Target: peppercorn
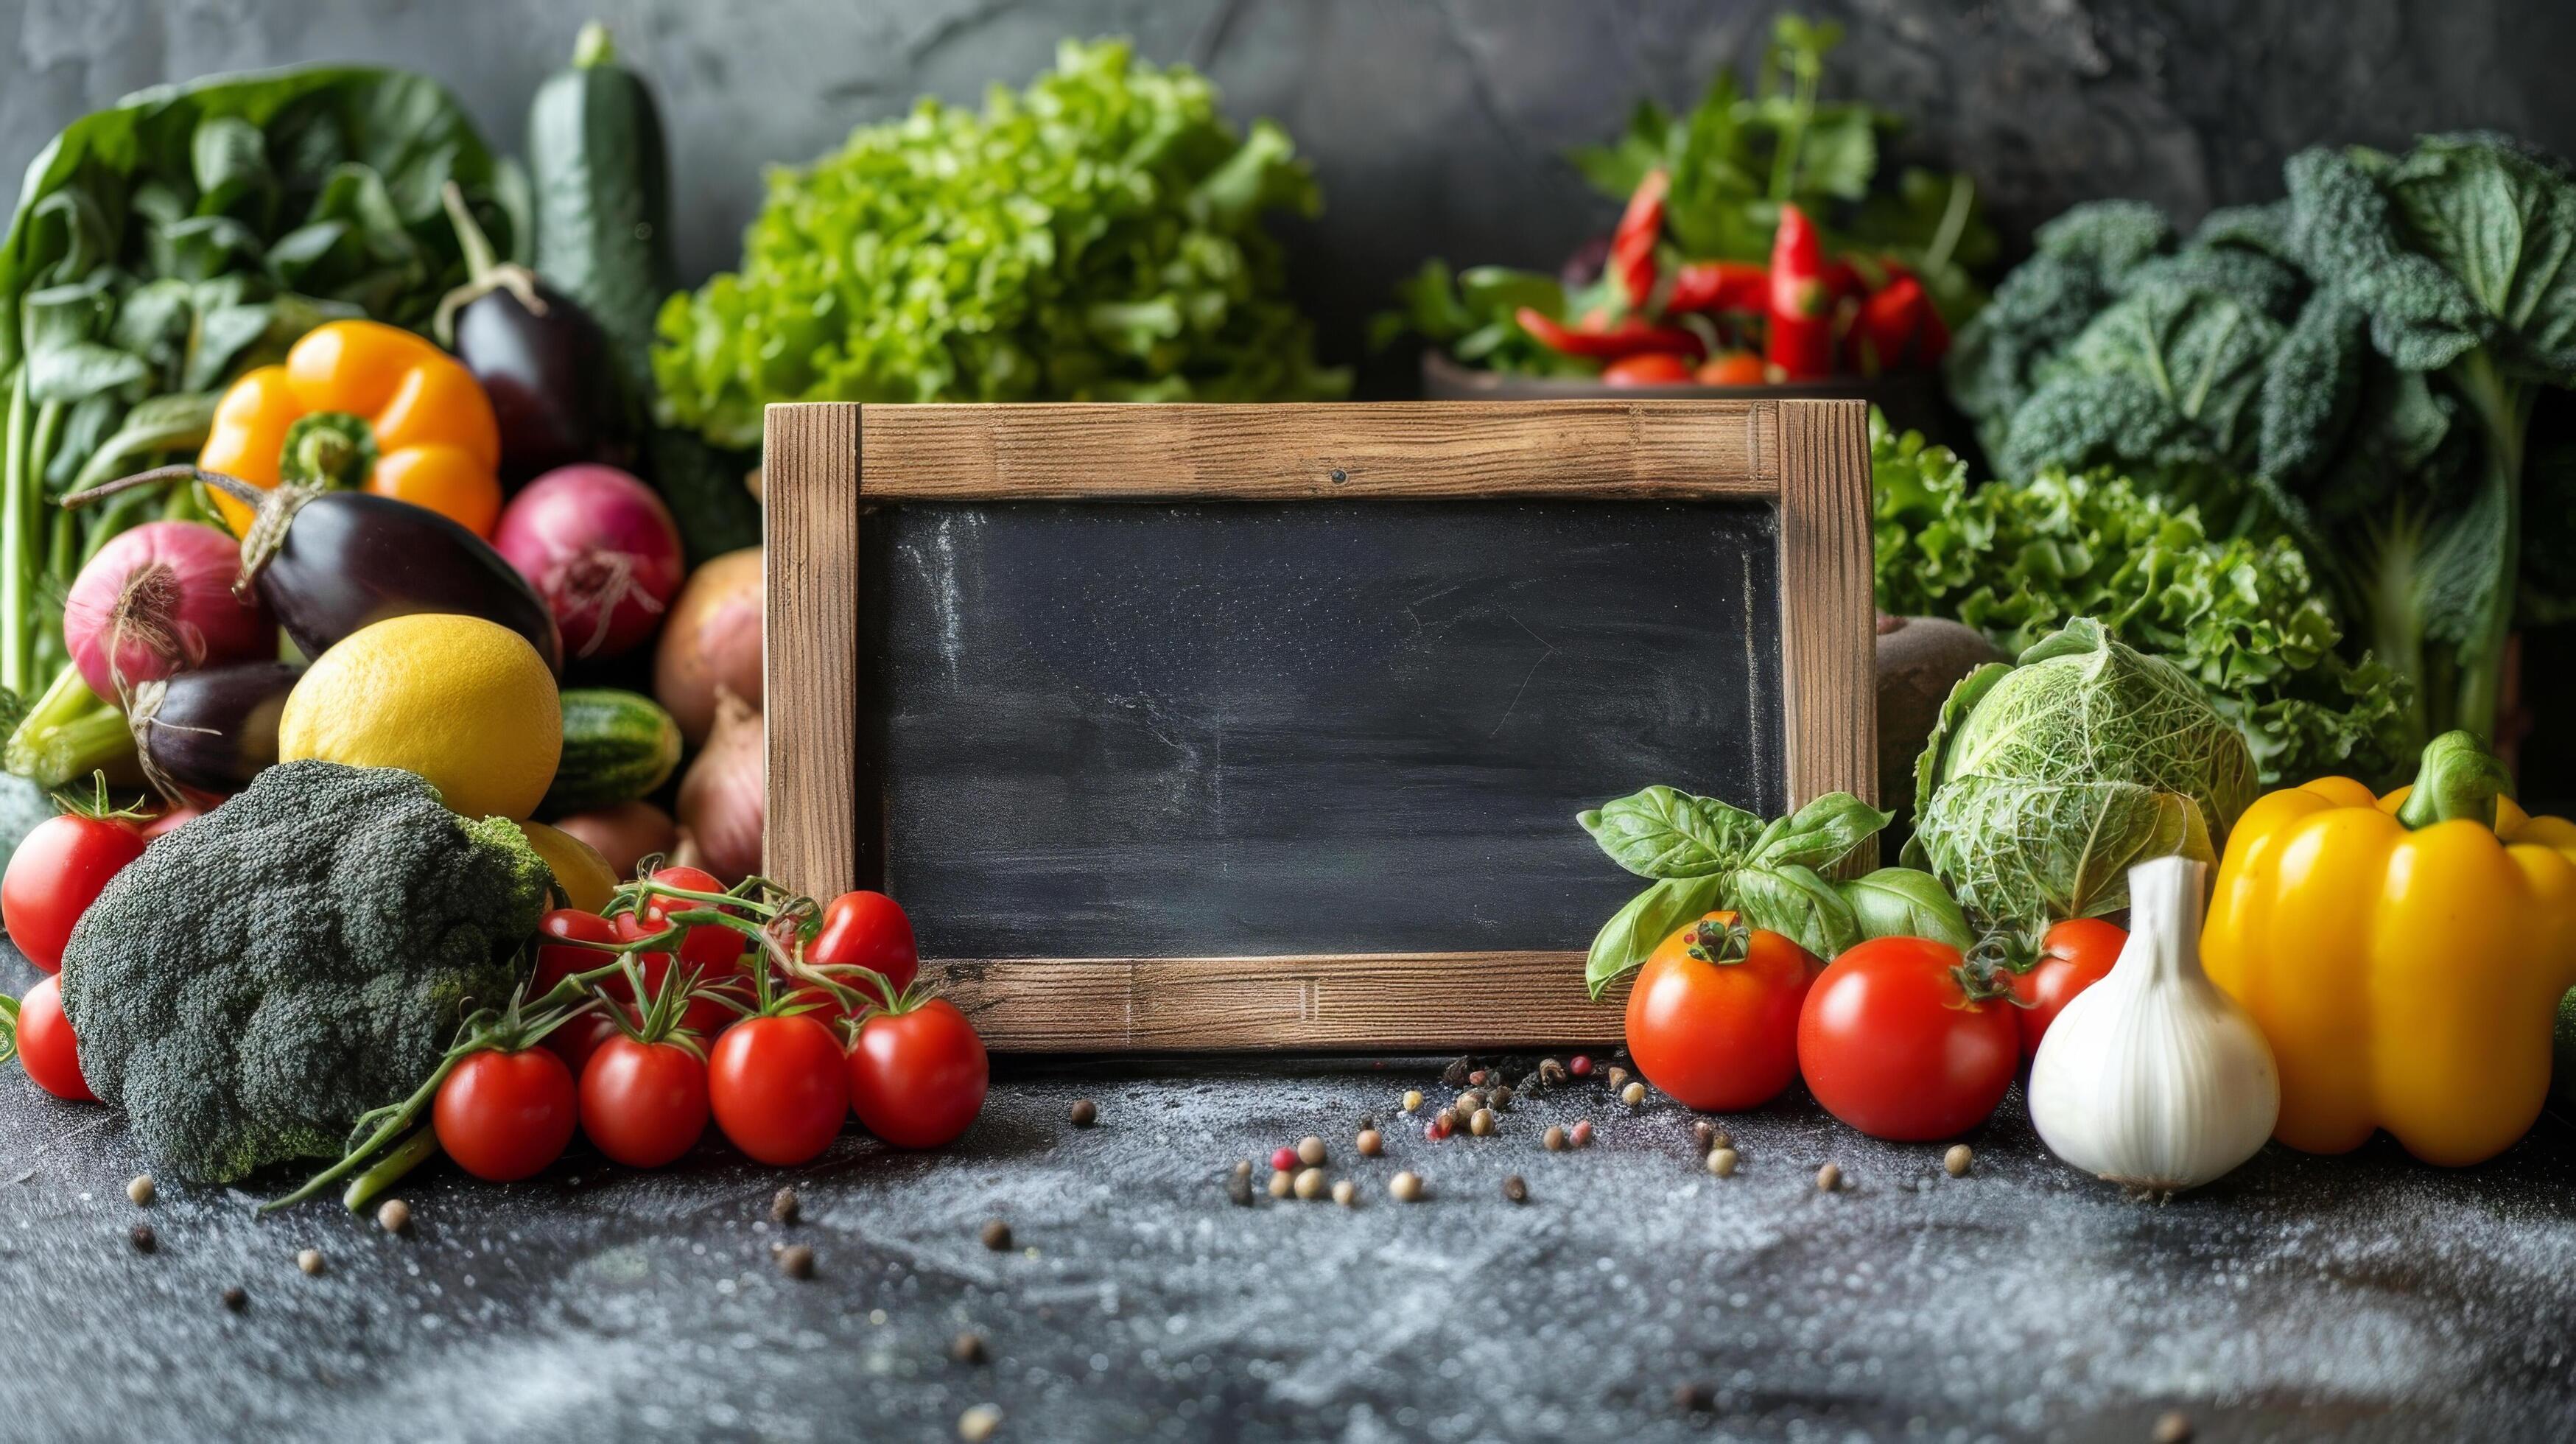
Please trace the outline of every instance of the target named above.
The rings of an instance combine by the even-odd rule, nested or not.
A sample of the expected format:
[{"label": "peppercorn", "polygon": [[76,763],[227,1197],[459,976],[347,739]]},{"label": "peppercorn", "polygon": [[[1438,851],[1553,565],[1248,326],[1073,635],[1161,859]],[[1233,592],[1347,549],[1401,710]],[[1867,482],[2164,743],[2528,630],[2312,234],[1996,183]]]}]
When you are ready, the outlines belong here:
[{"label": "peppercorn", "polygon": [[793,1187],[781,1187],[773,1196],[770,1208],[771,1218],[782,1224],[792,1224],[798,1220],[801,1209],[800,1199]]},{"label": "peppercorn", "polygon": [[1238,1160],[1232,1167],[1232,1176],[1238,1179],[1248,1180],[1253,1172],[1253,1163],[1249,1160]]},{"label": "peppercorn", "polygon": [[240,1312],[247,1308],[248,1298],[247,1291],[237,1285],[225,1289],[221,1296],[221,1300],[227,1311]]},{"label": "peppercorn", "polygon": [[967,1331],[956,1335],[950,1347],[950,1357],[956,1362],[972,1365],[979,1365],[987,1362],[989,1356],[985,1340],[975,1332]]},{"label": "peppercorn", "polygon": [[1480,1068],[1469,1071],[1467,1080],[1470,1085],[1481,1086],[1487,1082],[1489,1077],[1489,1070]]},{"label": "peppercorn", "polygon": [[1550,1151],[1563,1151],[1567,1146],[1567,1132],[1561,1125],[1549,1125],[1542,1136],[1543,1147]]},{"label": "peppercorn", "polygon": [[1707,1156],[1705,1165],[1709,1173],[1722,1178],[1731,1177],[1736,1170],[1739,1160],[1737,1152],[1730,1147],[1721,1146],[1712,1150]]},{"label": "peppercorn", "polygon": [[1013,1244],[1012,1231],[1006,1221],[996,1218],[987,1221],[982,1227],[980,1237],[984,1247],[996,1252],[1005,1252],[1010,1250]]},{"label": "peppercorn", "polygon": [[1449,1064],[1444,1070],[1441,1079],[1444,1086],[1455,1088],[1465,1086],[1472,1067],[1471,1060],[1463,1056]]},{"label": "peppercorn", "polygon": [[812,1278],[814,1271],[814,1257],[812,1249],[808,1246],[800,1244],[784,1248],[777,1254],[777,1264],[782,1274],[792,1279],[803,1280]]},{"label": "peppercorn", "polygon": [[996,1405],[985,1403],[970,1407],[961,1414],[958,1424],[958,1433],[964,1444],[984,1444],[992,1438],[1003,1421],[1003,1411]]},{"label": "peppercorn", "polygon": [[151,1205],[157,1194],[157,1185],[151,1174],[142,1174],[129,1181],[127,1193],[132,1203],[138,1207]]},{"label": "peppercorn", "polygon": [[1574,1148],[1580,1149],[1588,1146],[1593,1134],[1593,1126],[1589,1120],[1579,1120],[1572,1127],[1569,1134],[1569,1141]]},{"label": "peppercorn", "polygon": [[297,1267],[308,1276],[318,1276],[324,1271],[325,1261],[321,1250],[307,1247],[296,1255]]},{"label": "peppercorn", "polygon": [[1082,1098],[1072,1104],[1069,1112],[1070,1122],[1075,1128],[1089,1128],[1096,1123],[1098,1115],[1097,1105],[1091,1100]]},{"label": "peppercorn", "polygon": [[2186,1444],[2194,1435],[2194,1426],[2187,1415],[2179,1411],[2168,1411],[2156,1420],[2151,1436],[2152,1444]]},{"label": "peppercorn", "polygon": [[1403,1095],[1402,1104],[1402,1111],[1409,1114],[1416,1112],[1423,1106],[1424,1096],[1419,1090],[1409,1090]]},{"label": "peppercorn", "polygon": [[1433,1125],[1441,1130],[1438,1136],[1444,1137],[1455,1130],[1464,1119],[1460,1110],[1453,1108],[1445,1108],[1433,1119]]},{"label": "peppercorn", "polygon": [[1479,1107],[1470,1117],[1469,1124],[1471,1133],[1476,1136],[1488,1136],[1494,1132],[1496,1124],[1494,1115],[1490,1108]]},{"label": "peppercorn", "polygon": [[1837,1164],[1828,1162],[1819,1169],[1814,1180],[1818,1191],[1833,1192],[1838,1190],[1842,1183],[1842,1174]]},{"label": "peppercorn", "polygon": [[1487,1096],[1480,1090],[1471,1089],[1460,1094],[1452,1105],[1457,1113],[1463,1116],[1472,1114],[1476,1109],[1486,1106]]},{"label": "peppercorn", "polygon": [[1270,1161],[1274,1171],[1294,1171],[1300,1164],[1295,1146],[1283,1145],[1274,1151]]},{"label": "peppercorn", "polygon": [[1401,1171],[1390,1180],[1390,1194],[1399,1201],[1412,1202],[1420,1198],[1423,1192],[1423,1181],[1415,1174],[1409,1171]]},{"label": "peppercorn", "polygon": [[1622,1089],[1628,1081],[1630,1076],[1626,1068],[1614,1065],[1609,1068],[1606,1077],[1606,1082],[1614,1091]]},{"label": "peppercorn", "polygon": [[1290,1195],[1294,1174],[1289,1170],[1273,1170],[1268,1186],[1268,1193],[1275,1199],[1284,1199]]},{"label": "peppercorn", "polygon": [[1300,1141],[1296,1149],[1296,1155],[1299,1162],[1309,1167],[1320,1167],[1327,1159],[1325,1143],[1319,1136],[1309,1135]]},{"label": "peppercorn", "polygon": [[132,1227],[129,1236],[132,1247],[139,1253],[150,1254],[157,1251],[157,1235],[151,1226],[138,1224]]},{"label": "peppercorn", "polygon": [[1569,1070],[1572,1076],[1579,1078],[1588,1077],[1593,1070],[1594,1065],[1592,1059],[1587,1055],[1579,1054],[1570,1059]]},{"label": "peppercorn", "polygon": [[1331,1191],[1331,1196],[1334,1202],[1345,1207],[1356,1207],[1358,1191],[1356,1183],[1348,1177],[1334,1182]]},{"label": "peppercorn", "polygon": [[403,1199],[387,1199],[379,1208],[376,1215],[379,1226],[385,1232],[398,1235],[407,1231],[411,1224],[411,1209]]},{"label": "peppercorn", "polygon": [[1360,1131],[1354,1144],[1362,1156],[1372,1157],[1379,1156],[1382,1152],[1382,1137],[1376,1128],[1370,1127]]},{"label": "peppercorn", "polygon": [[1944,1155],[1943,1166],[1947,1174],[1954,1178],[1965,1176],[1970,1170],[1974,1154],[1968,1144],[1961,1143],[1951,1146]]},{"label": "peppercorn", "polygon": [[1498,1085],[1489,1092],[1488,1105],[1497,1110],[1508,1108],[1514,1097],[1514,1090],[1506,1085]]},{"label": "peppercorn", "polygon": [[1674,1394],[1674,1403],[1676,1408],[1685,1412],[1707,1412],[1715,1408],[1715,1395],[1712,1386],[1701,1382],[1687,1382],[1676,1387]]},{"label": "peppercorn", "polygon": [[1253,1193],[1247,1175],[1230,1176],[1227,1182],[1227,1194],[1230,1202],[1237,1206],[1248,1207],[1253,1203]]},{"label": "peppercorn", "polygon": [[1642,1083],[1630,1082],[1620,1090],[1620,1097],[1624,1104],[1633,1109],[1641,1107],[1646,1100],[1647,1091]]},{"label": "peppercorn", "polygon": [[1514,1203],[1521,1203],[1526,1201],[1528,1194],[1526,1183],[1520,1175],[1515,1174],[1505,1177],[1501,1189],[1506,1199]]},{"label": "peppercorn", "polygon": [[1703,1153],[1715,1147],[1716,1124],[1706,1119],[1698,1119],[1693,1126],[1693,1135],[1695,1143]]},{"label": "peppercorn", "polygon": [[1297,1199],[1310,1201],[1323,1195],[1326,1185],[1325,1175],[1320,1167],[1308,1167],[1297,1174],[1293,1181],[1293,1190]]},{"label": "peppercorn", "polygon": [[1561,1061],[1551,1057],[1542,1060],[1538,1067],[1536,1076],[1541,1086],[1554,1086],[1561,1085],[1567,1081],[1568,1075],[1566,1067]]}]

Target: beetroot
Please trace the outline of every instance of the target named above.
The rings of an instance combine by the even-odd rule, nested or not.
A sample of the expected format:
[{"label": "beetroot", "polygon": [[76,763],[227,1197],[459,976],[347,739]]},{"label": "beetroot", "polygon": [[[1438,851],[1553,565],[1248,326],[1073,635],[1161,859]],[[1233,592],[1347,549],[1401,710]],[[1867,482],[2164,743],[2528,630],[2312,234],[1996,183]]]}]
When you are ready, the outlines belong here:
[{"label": "beetroot", "polygon": [[578,464],[549,471],[522,490],[505,509],[492,541],[497,549],[537,589],[558,624],[571,657],[600,658],[622,655],[650,637],[685,578],[684,552],[676,524],[658,496],[629,473],[605,465]]},{"label": "beetroot", "polygon": [[206,666],[277,657],[277,630],[264,602],[255,591],[234,592],[241,556],[233,538],[218,528],[194,522],[156,520],[111,537],[80,571],[64,603],[64,631],[67,648],[84,681],[103,700],[121,705],[121,694],[140,684]]}]

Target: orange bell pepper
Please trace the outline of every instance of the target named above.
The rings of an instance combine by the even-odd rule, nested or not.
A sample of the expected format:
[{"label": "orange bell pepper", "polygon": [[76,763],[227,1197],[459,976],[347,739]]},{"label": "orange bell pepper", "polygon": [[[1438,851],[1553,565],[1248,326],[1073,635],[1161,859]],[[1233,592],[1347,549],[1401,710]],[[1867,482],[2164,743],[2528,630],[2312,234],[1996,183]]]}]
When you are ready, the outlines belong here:
[{"label": "orange bell pepper", "polygon": [[[424,506],[488,538],[501,511],[499,432],[490,399],[461,363],[415,333],[372,321],[343,319],[314,328],[291,348],[283,364],[260,367],[241,375],[220,401],[198,464],[268,490],[285,481],[335,488],[357,488]],[[240,503],[217,494],[214,500],[236,535],[246,533],[253,513]]]}]

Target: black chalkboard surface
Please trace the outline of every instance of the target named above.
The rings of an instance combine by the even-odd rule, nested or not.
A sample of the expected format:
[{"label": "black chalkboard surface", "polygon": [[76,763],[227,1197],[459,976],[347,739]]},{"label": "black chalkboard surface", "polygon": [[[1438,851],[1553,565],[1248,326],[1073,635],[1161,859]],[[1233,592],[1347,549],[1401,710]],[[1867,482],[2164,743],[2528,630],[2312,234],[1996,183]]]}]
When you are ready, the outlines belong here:
[{"label": "black chalkboard surface", "polygon": [[906,505],[862,520],[861,754],[879,761],[879,827],[861,830],[861,875],[905,901],[926,951],[942,957],[1126,956],[1579,949],[1634,890],[1572,822],[1575,811],[1657,780],[1715,793],[1767,815],[1786,807],[1782,747],[1776,529],[1771,509],[1747,502],[1501,502]]},{"label": "black chalkboard surface", "polygon": [[1512,1046],[1616,1038],[1621,999],[1585,996],[1582,949],[1635,888],[1573,823],[1576,811],[1653,782],[1672,782],[1772,814],[1836,788],[1869,794],[1874,776],[1866,416],[1857,402],[1757,400],[1310,405],[773,406],[765,454],[768,874],[818,898],[866,884],[889,890],[912,915],[930,977],[1000,1050]]}]

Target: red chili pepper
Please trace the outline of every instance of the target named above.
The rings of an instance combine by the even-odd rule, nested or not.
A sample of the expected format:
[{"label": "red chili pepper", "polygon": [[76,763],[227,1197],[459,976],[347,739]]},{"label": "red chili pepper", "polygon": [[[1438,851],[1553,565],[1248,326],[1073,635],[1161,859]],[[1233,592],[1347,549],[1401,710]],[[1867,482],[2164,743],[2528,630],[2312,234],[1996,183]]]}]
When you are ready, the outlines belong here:
[{"label": "red chili pepper", "polygon": [[1762,312],[1768,308],[1769,273],[1766,267],[1744,262],[1710,261],[1689,263],[1678,268],[1665,308],[1669,314],[1733,311]]},{"label": "red chili pepper", "polygon": [[1669,352],[1647,352],[1621,358],[1605,366],[1600,379],[1606,384],[1612,386],[1665,385],[1688,383],[1694,379],[1693,364],[1681,355]]},{"label": "red chili pepper", "polygon": [[1655,249],[1663,228],[1669,177],[1661,168],[1649,171],[1633,193],[1614,232],[1608,262],[1610,270],[1631,310],[1644,308],[1657,280]]},{"label": "red chili pepper", "polygon": [[1658,327],[1634,318],[1605,327],[1570,328],[1533,308],[1523,307],[1515,315],[1522,328],[1543,344],[1566,355],[1609,359],[1655,352],[1696,355],[1705,343],[1695,334],[1685,329]]},{"label": "red chili pepper", "polygon": [[1772,254],[1767,359],[1790,381],[1820,378],[1832,373],[1834,343],[1829,292],[1820,238],[1807,217],[1794,206],[1783,206]]},{"label": "red chili pepper", "polygon": [[1863,303],[1856,331],[1857,340],[1868,351],[1868,361],[1880,370],[1928,366],[1946,350],[1950,337],[1919,281],[1909,275],[1898,277]]}]

